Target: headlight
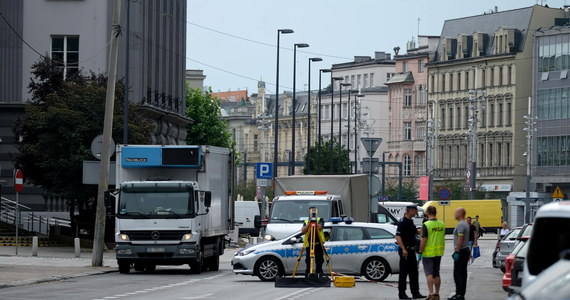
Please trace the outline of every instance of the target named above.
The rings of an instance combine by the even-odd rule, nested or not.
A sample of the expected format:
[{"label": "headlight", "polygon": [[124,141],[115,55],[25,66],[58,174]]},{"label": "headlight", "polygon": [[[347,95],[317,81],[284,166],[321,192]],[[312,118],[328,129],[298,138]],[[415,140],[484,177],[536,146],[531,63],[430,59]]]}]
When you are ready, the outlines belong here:
[{"label": "headlight", "polygon": [[271,234],[267,234],[263,237],[267,240],[270,241],[274,240],[274,238]]},{"label": "headlight", "polygon": [[192,238],[192,234],[190,233],[186,233],[188,234],[184,234],[182,238],[182,241],[188,241]]},{"label": "headlight", "polygon": [[245,256],[254,252],[256,250],[254,249],[247,249],[240,251],[236,254],[239,256]]},{"label": "headlight", "polygon": [[128,235],[123,233],[124,234],[119,234],[119,238],[123,241],[130,241],[130,239]]}]

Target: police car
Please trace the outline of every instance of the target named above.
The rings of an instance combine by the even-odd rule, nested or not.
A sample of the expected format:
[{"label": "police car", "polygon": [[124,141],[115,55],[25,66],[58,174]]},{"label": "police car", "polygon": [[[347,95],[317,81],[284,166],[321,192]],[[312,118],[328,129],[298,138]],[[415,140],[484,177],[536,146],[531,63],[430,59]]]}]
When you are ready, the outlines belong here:
[{"label": "police car", "polygon": [[[399,273],[399,263],[398,248],[395,238],[396,226],[389,224],[361,223],[349,221],[326,223],[324,228],[326,241],[325,248],[330,257],[330,261],[333,272],[357,276],[364,275],[368,280],[377,281],[383,281],[391,274]],[[234,257],[231,262],[235,273],[239,274],[257,276],[263,281],[272,281],[278,276],[291,275],[293,271],[303,244],[303,234],[298,232],[281,240],[260,243],[241,249]],[[303,257],[297,270],[297,274],[305,274],[305,257]],[[324,264],[323,270],[328,270]]]}]

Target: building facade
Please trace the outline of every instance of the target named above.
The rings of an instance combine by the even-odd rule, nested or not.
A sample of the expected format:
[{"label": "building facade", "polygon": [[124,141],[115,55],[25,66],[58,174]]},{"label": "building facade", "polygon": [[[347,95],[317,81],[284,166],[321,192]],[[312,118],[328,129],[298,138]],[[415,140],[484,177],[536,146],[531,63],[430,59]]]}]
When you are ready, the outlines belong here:
[{"label": "building facade", "polygon": [[[396,72],[386,84],[389,86],[389,133],[387,144],[387,159],[391,162],[402,162],[402,175],[409,178],[416,178],[420,176],[426,176],[426,164],[427,160],[426,149],[427,120],[428,116],[427,105],[427,65],[434,54],[440,37],[426,36],[419,36],[417,48],[414,42],[408,45],[407,54],[394,56]],[[392,176],[398,174],[396,168],[392,167],[387,169]]]},{"label": "building facade", "polygon": [[[29,100],[28,87],[31,76],[31,66],[40,59],[40,55],[45,55],[60,63],[65,70],[65,76],[77,71],[101,73],[107,73],[113,6],[113,0],[55,1],[45,0],[24,0],[20,1],[0,0],[3,15],[7,22],[0,20],[0,94],[0,137],[3,142],[0,146],[1,179],[6,181],[5,186],[11,186],[13,170],[12,158],[16,154],[15,141],[12,131],[14,119],[24,118],[24,104]],[[186,13],[187,2],[183,0],[159,1],[144,0],[140,1],[122,1],[121,20],[123,32],[119,42],[118,79],[124,78],[128,67],[129,101],[143,106],[154,122],[155,130],[149,133],[149,137],[155,144],[183,144],[186,137],[186,126],[192,121],[185,117],[185,91]],[[29,204],[24,196],[23,201]],[[127,27],[126,19],[130,20]]]},{"label": "building facade", "polygon": [[532,110],[531,115],[536,117],[535,121],[535,128],[532,151],[532,181],[536,187],[536,191],[552,193],[557,186],[567,195],[570,190],[570,84],[568,73],[570,67],[570,27],[567,19],[559,19],[557,26],[539,29],[535,33],[534,51],[535,55],[533,78]]},{"label": "building facade", "polygon": [[[434,60],[428,66],[428,98],[430,107],[427,111],[433,111],[436,124],[435,154],[434,167],[436,180],[464,180],[471,176],[476,176],[478,188],[490,192],[500,192],[521,191],[525,189],[526,160],[523,155],[526,150],[526,135],[523,115],[528,111],[528,99],[531,95],[533,48],[533,34],[536,29],[554,25],[555,18],[564,18],[564,10],[536,6],[445,21]],[[476,154],[470,146],[471,128],[474,121],[476,132]],[[471,174],[466,167],[470,161],[477,161],[477,174]]]}]

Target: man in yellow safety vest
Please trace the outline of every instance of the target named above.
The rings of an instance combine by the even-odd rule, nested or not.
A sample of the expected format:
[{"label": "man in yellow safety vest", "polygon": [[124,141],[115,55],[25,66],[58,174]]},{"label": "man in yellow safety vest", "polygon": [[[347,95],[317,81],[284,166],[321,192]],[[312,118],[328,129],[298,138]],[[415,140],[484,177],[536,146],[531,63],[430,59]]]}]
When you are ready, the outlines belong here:
[{"label": "man in yellow safety vest", "polygon": [[304,221],[304,226],[301,231],[304,235],[304,242],[303,247],[305,248],[306,262],[306,270],[305,272],[306,276],[309,274],[311,265],[310,242],[312,238],[310,228],[311,222],[316,222],[317,232],[318,236],[315,237],[314,253],[315,257],[315,274],[323,274],[323,268],[322,268],[324,261],[323,245],[321,245],[321,241],[325,242],[324,229],[324,219],[317,217],[316,208],[312,206],[309,210],[309,219]]},{"label": "man in yellow safety vest", "polygon": [[435,206],[429,206],[425,212],[429,219],[423,224],[422,231],[422,237],[418,256],[419,260],[423,260],[424,271],[426,276],[429,293],[427,300],[440,300],[439,293],[441,283],[440,272],[441,259],[444,253],[445,245],[445,224],[437,219],[437,211]]}]

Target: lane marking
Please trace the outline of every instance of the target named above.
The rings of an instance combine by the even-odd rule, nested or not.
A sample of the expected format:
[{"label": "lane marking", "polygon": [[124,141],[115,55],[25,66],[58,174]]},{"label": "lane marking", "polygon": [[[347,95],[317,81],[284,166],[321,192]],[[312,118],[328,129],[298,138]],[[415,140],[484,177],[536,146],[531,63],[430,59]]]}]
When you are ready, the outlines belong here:
[{"label": "lane marking", "polygon": [[200,296],[186,297],[180,299],[189,300],[195,300],[204,299],[208,299],[213,298],[211,297],[215,294],[205,294]]}]

